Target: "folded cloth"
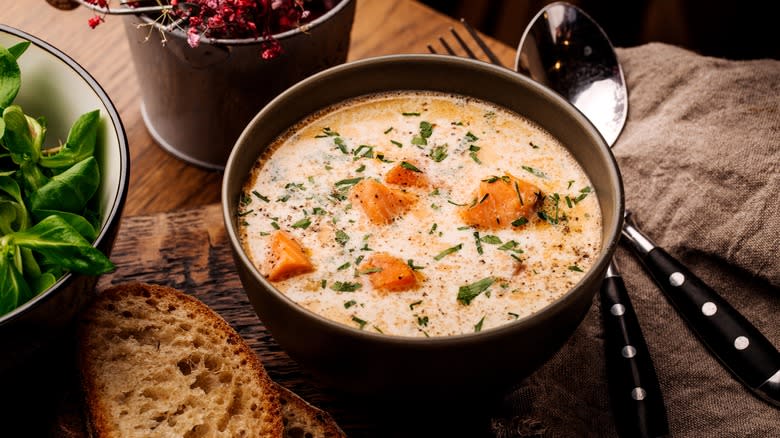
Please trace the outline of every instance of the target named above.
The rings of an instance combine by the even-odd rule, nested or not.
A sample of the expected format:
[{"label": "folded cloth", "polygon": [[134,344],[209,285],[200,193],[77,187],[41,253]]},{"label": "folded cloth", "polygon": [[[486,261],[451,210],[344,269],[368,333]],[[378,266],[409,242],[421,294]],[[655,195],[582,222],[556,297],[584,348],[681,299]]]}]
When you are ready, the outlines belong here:
[{"label": "folded cloth", "polygon": [[[632,210],[641,228],[746,316],[777,347],[780,343],[780,195],[780,60],[731,61],[706,57],[672,46],[656,43],[618,50],[629,90],[629,116],[624,130],[613,149],[624,179],[627,209]],[[631,254],[621,247],[616,255],[656,367],[664,397],[672,436],[698,437],[777,436],[780,431],[780,411],[757,398],[731,376],[700,343]],[[547,363],[505,398],[506,415],[491,419],[495,437],[543,436],[616,436],[616,432],[609,404],[601,312],[595,299],[594,306],[568,343]]]}]

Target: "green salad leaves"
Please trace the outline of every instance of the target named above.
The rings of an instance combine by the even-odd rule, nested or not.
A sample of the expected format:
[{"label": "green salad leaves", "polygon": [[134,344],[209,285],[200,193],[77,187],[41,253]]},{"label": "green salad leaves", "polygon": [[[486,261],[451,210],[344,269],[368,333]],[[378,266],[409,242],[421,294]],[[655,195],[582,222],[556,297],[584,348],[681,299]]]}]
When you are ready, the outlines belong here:
[{"label": "green salad leaves", "polygon": [[21,72],[17,60],[29,46],[29,41],[6,48],[0,46],[0,160],[0,260],[0,316],[6,314],[50,287],[68,271],[91,275],[98,275],[112,271],[115,267],[108,258],[91,244],[96,238],[100,222],[93,199],[100,185],[100,170],[94,154],[100,117],[99,110],[89,112],[79,117],[72,126],[65,143],[52,147],[44,147],[46,132],[46,119],[29,117],[14,101],[21,87]]}]

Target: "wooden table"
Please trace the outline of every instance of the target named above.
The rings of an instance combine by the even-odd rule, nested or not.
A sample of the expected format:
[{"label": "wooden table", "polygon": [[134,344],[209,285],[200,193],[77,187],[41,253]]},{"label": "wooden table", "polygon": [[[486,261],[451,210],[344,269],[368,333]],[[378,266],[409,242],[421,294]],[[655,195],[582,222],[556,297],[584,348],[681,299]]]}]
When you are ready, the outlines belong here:
[{"label": "wooden table", "polygon": [[[219,207],[222,173],[192,166],[168,154],[154,142],[141,119],[139,85],[130,57],[128,44],[120,18],[109,16],[103,24],[93,30],[86,23],[93,13],[83,8],[63,12],[50,6],[43,0],[15,0],[5,2],[0,10],[0,22],[17,28],[43,39],[65,52],[92,74],[106,91],[118,109],[126,130],[131,154],[131,171],[128,196],[119,235],[112,258],[119,268],[113,275],[102,278],[98,288],[122,281],[136,280],[162,283],[181,288],[197,296],[223,315],[257,351],[272,377],[333,414],[343,428],[352,436],[380,436],[386,428],[370,419],[337,395],[317,388],[288,356],[280,350],[251,310],[234,270],[227,245]],[[398,53],[427,53],[427,44],[436,42],[439,35],[448,35],[450,26],[460,26],[457,22],[412,0],[358,0],[348,60]],[[42,397],[30,396],[35,404],[43,397],[64,400],[57,409],[74,412],[79,410],[75,366],[64,361],[50,368],[62,367],[63,384],[40,388]],[[506,65],[512,65],[515,50],[487,38],[489,44]],[[75,427],[69,436],[80,436]],[[37,423],[49,421],[44,414]],[[402,431],[392,436],[410,436]]]}]

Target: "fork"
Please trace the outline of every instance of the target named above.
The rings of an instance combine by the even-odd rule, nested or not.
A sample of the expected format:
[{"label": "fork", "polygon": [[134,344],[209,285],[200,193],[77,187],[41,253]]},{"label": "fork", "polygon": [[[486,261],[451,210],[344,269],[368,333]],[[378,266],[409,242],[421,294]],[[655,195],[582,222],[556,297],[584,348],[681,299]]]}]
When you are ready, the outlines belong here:
[{"label": "fork", "polygon": [[[466,30],[492,64],[494,64],[506,68],[495,54],[487,45],[475,30],[465,19],[461,18],[460,21]],[[460,46],[465,52],[470,59],[478,59],[475,53],[453,27],[450,27],[450,31],[453,36]],[[443,37],[439,37],[438,39],[441,44],[449,55],[454,56],[458,56],[456,53]],[[432,54],[439,54],[430,44],[426,46]]]}]

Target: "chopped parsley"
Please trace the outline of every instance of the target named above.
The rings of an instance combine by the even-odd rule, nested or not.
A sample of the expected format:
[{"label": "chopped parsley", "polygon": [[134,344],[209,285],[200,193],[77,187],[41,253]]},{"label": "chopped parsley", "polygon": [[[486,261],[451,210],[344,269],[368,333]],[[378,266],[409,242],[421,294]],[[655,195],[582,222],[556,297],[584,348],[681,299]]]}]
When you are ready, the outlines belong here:
[{"label": "chopped parsley", "polygon": [[336,182],[335,185],[337,187],[343,187],[341,186],[349,187],[354,185],[361,181],[364,177],[355,177],[357,178],[344,179]]},{"label": "chopped parsley", "polygon": [[575,180],[569,180],[568,183],[567,190],[570,189],[575,182]]},{"label": "chopped parsley", "polygon": [[414,263],[412,259],[408,259],[407,262],[408,265],[413,271],[425,269],[423,268],[425,267],[421,266],[414,265]]},{"label": "chopped parsley", "polygon": [[539,170],[532,167],[523,165],[522,169],[538,177],[543,178],[547,178],[546,174],[543,172]]},{"label": "chopped parsley", "polygon": [[447,146],[446,144],[442,146],[436,146],[431,149],[429,156],[436,162],[440,162],[444,160],[448,155]]},{"label": "chopped parsley", "polygon": [[280,228],[280,227],[276,221],[272,221],[271,224],[271,225],[274,229],[279,230]]},{"label": "chopped parsley", "polygon": [[483,203],[489,196],[489,193],[487,193],[480,199],[479,204]]},{"label": "chopped parsley", "polygon": [[573,204],[571,198],[567,195],[566,194],[565,199],[566,203],[568,207],[569,208],[573,208]]},{"label": "chopped parsley", "polygon": [[351,301],[347,301],[343,304],[345,309],[347,309],[357,304],[355,300],[349,300]]},{"label": "chopped parsley", "polygon": [[335,137],[334,139],[334,143],[335,143],[337,148],[344,154],[349,154],[348,149],[347,151],[346,145],[341,137]]},{"label": "chopped parsley", "polygon": [[362,330],[367,323],[368,322],[356,316],[352,316],[352,321],[356,322],[361,330]]},{"label": "chopped parsley", "polygon": [[481,149],[480,147],[475,145],[471,145],[469,148],[470,153],[469,154],[473,161],[474,161],[478,164],[482,164],[477,155],[477,152]]},{"label": "chopped parsley", "polygon": [[465,138],[467,141],[472,143],[478,140],[479,140],[479,138],[469,131],[468,131],[465,137]]},{"label": "chopped parsley", "polygon": [[290,199],[290,195],[288,194],[286,194],[280,197],[275,201],[279,202],[286,202]]},{"label": "chopped parsley", "polygon": [[458,244],[458,245],[446,249],[435,256],[434,257],[435,260],[438,261],[449,255],[458,251],[462,249],[462,244]]},{"label": "chopped parsley", "polygon": [[523,250],[518,248],[519,243],[513,240],[510,240],[505,243],[499,247],[498,246],[498,250],[506,251],[510,251],[518,253],[523,253]]},{"label": "chopped parsley", "polygon": [[525,217],[521,217],[511,222],[511,224],[512,226],[517,227],[524,225],[528,223],[528,219]]},{"label": "chopped parsley", "polygon": [[414,310],[414,307],[418,305],[422,304],[422,300],[420,300],[415,302],[409,304],[409,306],[410,310]]},{"label": "chopped parsley", "polygon": [[436,230],[438,226],[437,223],[434,223],[431,227],[428,234],[433,234]]},{"label": "chopped parsley", "polygon": [[507,312],[509,313],[507,314],[515,319],[518,319],[519,317],[519,315],[515,313],[511,312]]},{"label": "chopped parsley", "polygon": [[348,234],[341,230],[337,230],[335,239],[337,243],[338,243],[342,246],[344,246],[349,240],[350,239]]},{"label": "chopped parsley", "polygon": [[537,145],[532,142],[529,142],[529,145],[534,149],[538,149],[540,146]]},{"label": "chopped parsley", "polygon": [[482,255],[483,253],[483,248],[481,244],[481,242],[480,235],[478,231],[474,231],[473,235],[475,239],[475,243],[477,250],[478,254]]},{"label": "chopped parsley", "polygon": [[300,220],[299,220],[291,225],[292,228],[299,228],[304,229],[308,228],[311,224],[311,222],[310,218],[306,217]]},{"label": "chopped parsley", "polygon": [[575,198],[573,200],[575,204],[578,203],[587,197],[588,194],[592,192],[591,186],[587,186],[580,190],[580,194]]},{"label": "chopped parsley", "polygon": [[379,267],[375,267],[373,268],[369,268],[358,272],[359,275],[364,275],[381,272],[383,271],[383,269]]},{"label": "chopped parsley", "polygon": [[438,187],[433,190],[433,191],[428,194],[431,196],[436,196],[440,194],[439,189]]},{"label": "chopped parsley", "polygon": [[459,289],[457,300],[466,305],[470,304],[470,302],[480,294],[488,289],[496,280],[492,277],[487,277],[485,278],[470,284],[462,286]]},{"label": "chopped parsley", "polygon": [[406,161],[402,161],[400,165],[402,168],[407,169],[414,172],[421,173],[423,172],[418,168],[412,164]]},{"label": "chopped parsley", "polygon": [[575,264],[568,267],[569,270],[577,272],[584,272],[582,268]]},{"label": "chopped parsley", "polygon": [[361,255],[357,257],[355,261],[355,265],[359,265],[361,263],[365,256]]},{"label": "chopped parsley", "polygon": [[420,112],[402,112],[402,115],[405,116],[420,116]]},{"label": "chopped parsley", "polygon": [[480,332],[482,329],[485,316],[483,316],[480,320],[474,327],[474,332]]},{"label": "chopped parsley", "polygon": [[423,327],[427,327],[428,326],[429,318],[428,316],[418,316],[417,318],[417,322],[419,326]]},{"label": "chopped parsley", "polygon": [[356,170],[357,173],[363,172],[366,168],[365,164],[361,164]]},{"label": "chopped parsley", "polygon": [[421,146],[427,145],[427,139],[431,137],[433,129],[433,125],[426,121],[421,121],[419,126],[420,132],[419,130],[419,135],[415,135],[412,140],[412,144],[416,145]]},{"label": "chopped parsley", "polygon": [[491,235],[487,235],[483,237],[482,237],[481,241],[490,244],[497,245],[502,243],[501,239],[497,236]]},{"label": "chopped parsley", "polygon": [[390,140],[390,142],[400,148],[404,147],[402,143],[395,140]]},{"label": "chopped parsley", "polygon": [[321,279],[321,288],[324,289],[326,288],[327,284],[327,280],[323,279],[322,281]]},{"label": "chopped parsley", "polygon": [[458,206],[465,206],[468,204],[463,204],[457,203],[451,200],[447,200],[447,202],[453,205]]},{"label": "chopped parsley", "polygon": [[322,129],[322,134],[319,134],[315,136],[315,138],[319,138],[331,136],[337,136],[341,135],[338,132],[334,131],[329,127],[325,127],[323,128]]},{"label": "chopped parsley", "polygon": [[499,180],[499,179],[505,182],[505,183],[509,183],[511,181],[510,180],[509,176],[505,175],[500,177],[498,176],[492,176],[488,178],[481,180],[482,182],[486,182],[490,184],[491,184]]},{"label": "chopped parsley", "polygon": [[392,125],[391,127],[389,127],[386,131],[385,129],[384,134],[386,134],[390,133],[393,129]]},{"label": "chopped parsley", "polygon": [[521,206],[525,205],[524,204],[523,198],[519,188],[519,185],[517,181],[514,182],[514,187],[519,200]]},{"label": "chopped parsley", "polygon": [[242,217],[254,212],[254,210],[252,209],[246,211],[238,213],[237,214],[238,217]]},{"label": "chopped parsley", "polygon": [[362,287],[361,283],[345,282],[335,281],[330,287],[332,290],[342,292],[354,292]]},{"label": "chopped parsley", "polygon": [[255,190],[253,190],[252,193],[259,199],[267,203],[270,202],[269,198],[261,194]]},{"label": "chopped parsley", "polygon": [[338,267],[337,270],[343,270],[348,268],[351,264],[350,262],[346,262]]}]

